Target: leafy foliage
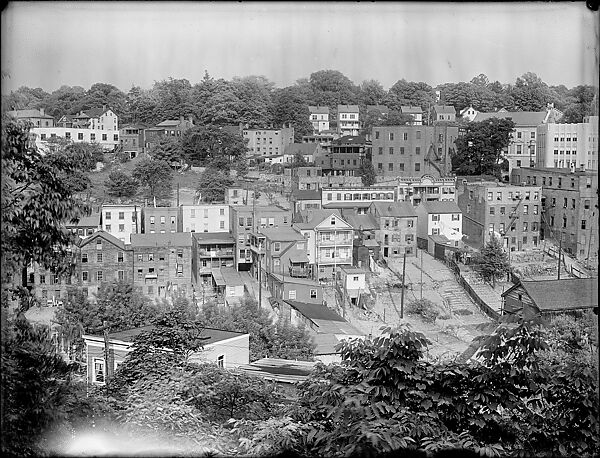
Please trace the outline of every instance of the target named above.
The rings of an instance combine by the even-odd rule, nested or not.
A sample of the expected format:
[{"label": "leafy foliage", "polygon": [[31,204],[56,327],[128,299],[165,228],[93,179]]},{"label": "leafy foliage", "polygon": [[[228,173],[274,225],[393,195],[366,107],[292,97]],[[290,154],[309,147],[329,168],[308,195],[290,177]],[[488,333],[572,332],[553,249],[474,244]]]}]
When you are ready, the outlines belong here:
[{"label": "leafy foliage", "polygon": [[514,123],[510,120],[493,118],[487,121],[469,123],[465,128],[465,133],[456,140],[457,151],[451,156],[453,171],[459,175],[491,175],[501,178],[502,154],[503,149],[507,147],[510,141]]},{"label": "leafy foliage", "polygon": [[197,192],[201,194],[202,201],[211,203],[214,202],[220,202],[224,201],[226,190],[235,183],[234,181],[228,172],[214,168],[207,168],[201,175],[198,183]]},{"label": "leafy foliage", "polygon": [[364,160],[357,171],[357,173],[361,178],[362,184],[367,187],[372,185],[376,183],[376,173],[372,163],[370,160]]},{"label": "leafy foliage", "polygon": [[439,317],[440,313],[438,306],[429,300],[425,299],[419,299],[408,303],[406,310],[408,314],[413,315],[417,315],[421,316],[424,321],[429,323],[433,323]]},{"label": "leafy foliage", "polygon": [[204,166],[212,166],[216,168],[221,168],[229,170],[230,166],[240,158],[245,157],[246,151],[246,140],[225,130],[219,128],[215,126],[201,126],[189,129],[182,135],[181,142],[182,153],[185,160],[190,164]]},{"label": "leafy foliage", "polygon": [[131,176],[121,170],[112,170],[104,184],[108,194],[112,196],[120,198],[125,197],[132,197],[137,193],[138,185],[137,181]]},{"label": "leafy foliage", "polygon": [[504,250],[501,241],[496,237],[491,237],[490,241],[482,248],[480,253],[474,257],[474,262],[477,266],[478,271],[484,280],[495,284],[495,280],[503,275],[506,275],[510,270],[510,265],[508,259],[508,255]]},{"label": "leafy foliage", "polygon": [[162,160],[155,160],[146,158],[138,162],[132,172],[133,177],[141,186],[146,188],[148,197],[169,197],[172,191],[172,179],[173,173],[169,164]]}]

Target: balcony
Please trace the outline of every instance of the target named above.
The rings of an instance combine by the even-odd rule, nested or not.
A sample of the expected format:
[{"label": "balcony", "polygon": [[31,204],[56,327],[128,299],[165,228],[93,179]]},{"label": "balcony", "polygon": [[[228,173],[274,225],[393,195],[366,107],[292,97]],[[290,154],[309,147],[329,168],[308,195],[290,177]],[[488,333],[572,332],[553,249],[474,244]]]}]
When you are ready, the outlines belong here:
[{"label": "balcony", "polygon": [[265,254],[265,250],[264,245],[263,243],[262,248],[254,245],[250,245],[250,250],[256,254],[260,254],[263,255]]},{"label": "balcony", "polygon": [[224,257],[233,257],[234,255],[234,251],[233,249],[229,249],[209,250],[200,249],[199,248],[198,253],[200,257],[209,257],[213,258]]},{"label": "balcony", "polygon": [[335,258],[321,256],[323,257],[318,257],[317,263],[320,265],[346,264],[351,264],[352,262],[352,258],[351,256],[347,257],[333,257]]},{"label": "balcony", "polygon": [[291,277],[302,278],[307,278],[309,273],[307,267],[290,267],[289,270],[289,274]]},{"label": "balcony", "polygon": [[352,245],[352,238],[348,237],[350,238],[344,239],[333,239],[327,240],[323,239],[318,241],[319,246],[323,246],[344,245]]}]

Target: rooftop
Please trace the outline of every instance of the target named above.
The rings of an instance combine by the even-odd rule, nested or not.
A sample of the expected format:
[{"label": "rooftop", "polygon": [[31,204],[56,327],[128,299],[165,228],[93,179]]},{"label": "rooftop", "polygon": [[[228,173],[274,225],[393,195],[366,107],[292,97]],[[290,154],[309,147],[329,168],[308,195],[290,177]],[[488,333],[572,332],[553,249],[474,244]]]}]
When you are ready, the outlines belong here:
[{"label": "rooftop", "polygon": [[532,112],[534,111],[524,111],[520,112],[507,112],[479,113],[474,118],[473,122],[480,122],[494,118],[499,119],[506,119],[511,118],[516,127],[523,126],[537,126],[543,123],[547,115],[547,111]]},{"label": "rooftop", "polygon": [[456,114],[456,110],[455,110],[454,106],[439,105],[434,105],[434,109],[436,113],[451,114]]},{"label": "rooftop", "polygon": [[338,114],[341,113],[355,113],[359,112],[359,106],[357,105],[349,105],[339,104],[338,107]]},{"label": "rooftop", "polygon": [[423,113],[423,111],[421,107],[419,106],[401,106],[401,112],[406,114],[406,113],[410,114],[411,113]]},{"label": "rooftop", "polygon": [[192,242],[191,232],[176,232],[174,233],[137,234],[131,234],[131,246],[148,247],[185,246],[191,246]]},{"label": "rooftop", "polygon": [[309,106],[309,112],[312,114],[329,114],[329,107],[327,106]]},{"label": "rooftop", "polygon": [[290,227],[286,227],[272,228],[267,227],[265,228],[260,228],[259,231],[268,239],[272,241],[295,241],[304,240],[303,235],[295,229]]},{"label": "rooftop", "polygon": [[263,377],[263,378],[277,382],[290,383],[296,383],[306,380],[314,368],[317,363],[308,361],[296,361],[272,358],[263,358],[249,364],[239,366],[238,369],[248,373]]},{"label": "rooftop", "polygon": [[[558,311],[598,307],[598,278],[569,278],[571,279],[550,280],[522,281],[520,284],[531,298],[540,311]],[[520,285],[515,285],[501,295],[503,296]]]},{"label": "rooftop", "polygon": [[348,210],[343,210],[343,219],[349,224],[356,230],[375,230],[379,229],[379,225],[376,219],[371,215],[358,215]]},{"label": "rooftop", "polygon": [[192,233],[192,237],[200,244],[226,243],[235,243],[233,236],[227,232],[216,233],[206,232],[208,233],[200,232]]},{"label": "rooftop", "polygon": [[268,274],[273,277],[278,281],[282,283],[294,284],[298,284],[310,286],[321,287],[320,283],[313,280],[307,278],[295,277],[285,276],[280,274],[272,273]]},{"label": "rooftop", "polygon": [[314,154],[318,146],[318,143],[292,143],[285,146],[284,154],[289,155],[295,155],[296,153],[305,154]]},{"label": "rooftop", "polygon": [[462,211],[459,207],[456,202],[452,201],[425,201],[420,204],[427,212],[427,213],[434,214],[462,213]]},{"label": "rooftop", "polygon": [[109,242],[118,247],[122,250],[126,250],[124,242],[117,238],[111,234],[101,229],[99,229],[90,236],[84,239],[82,239],[78,242],[80,247],[84,247],[86,245],[99,238],[103,239]]},{"label": "rooftop", "polygon": [[292,192],[292,199],[297,200],[321,200],[321,190],[304,190],[294,189]]},{"label": "rooftop", "polygon": [[[203,341],[203,345],[212,344],[217,342],[244,335],[245,333],[212,328],[203,328],[202,336],[209,337],[208,339]],[[117,340],[125,342],[133,342],[135,338],[143,332],[151,331],[156,326],[150,325],[126,330],[109,334],[109,340]]]},{"label": "rooftop", "polygon": [[88,227],[92,226],[95,227],[99,226],[100,222],[100,213],[93,213],[88,216],[82,216],[79,220],[77,224],[71,223],[66,224],[67,227]]},{"label": "rooftop", "polygon": [[387,217],[416,217],[417,215],[413,205],[409,202],[373,202],[372,204],[375,208],[380,216]]},{"label": "rooftop", "polygon": [[346,321],[334,311],[323,305],[287,300],[283,301],[295,309],[308,319],[315,320],[335,321],[344,322]]},{"label": "rooftop", "polygon": [[389,112],[389,108],[385,105],[367,105],[366,112],[368,113],[375,110],[379,111],[383,114],[387,114]]},{"label": "rooftop", "polygon": [[40,110],[34,109],[29,109],[25,110],[15,110],[7,111],[7,115],[19,118],[17,119],[24,118],[36,118],[53,119],[53,117],[45,114],[41,114]]},{"label": "rooftop", "polygon": [[357,136],[344,136],[337,139],[333,141],[334,146],[335,145],[348,144],[360,144],[362,145],[366,143],[366,137],[363,135],[359,135]]}]

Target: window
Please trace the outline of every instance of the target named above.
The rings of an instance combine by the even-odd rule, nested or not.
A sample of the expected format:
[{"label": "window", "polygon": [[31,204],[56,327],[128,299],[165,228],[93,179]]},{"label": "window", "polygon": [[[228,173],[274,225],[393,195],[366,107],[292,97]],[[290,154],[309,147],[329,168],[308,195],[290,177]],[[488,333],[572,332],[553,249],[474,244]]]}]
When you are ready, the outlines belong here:
[{"label": "window", "polygon": [[563,208],[567,208],[568,206],[568,200],[569,199],[565,198],[563,200]]},{"label": "window", "polygon": [[83,133],[78,133],[78,140],[84,140],[84,136]]},{"label": "window", "polygon": [[105,219],[107,220],[111,220],[111,212],[105,212]]},{"label": "window", "polygon": [[440,215],[438,214],[432,214],[431,219],[433,221],[440,221]]},{"label": "window", "polygon": [[118,252],[117,258],[117,262],[120,263],[124,262],[124,253],[122,252]]},{"label": "window", "polygon": [[296,290],[290,290],[288,293],[288,299],[294,299],[295,301],[296,297]]},{"label": "window", "polygon": [[528,230],[528,222],[523,222],[523,232],[527,232]]},{"label": "window", "polygon": [[494,227],[495,227],[493,223],[492,223],[490,224],[489,225],[488,232],[492,233],[493,231],[494,233]]},{"label": "window", "polygon": [[586,229],[586,220],[581,220],[581,229]]},{"label": "window", "polygon": [[118,134],[114,134],[113,136],[113,140],[116,141],[118,141]]},{"label": "window", "polygon": [[117,270],[117,280],[119,281],[123,281],[124,279],[124,272],[123,270],[119,270],[118,272]]},{"label": "window", "polygon": [[224,229],[225,222],[224,221],[220,221],[220,225],[219,227],[220,229]]},{"label": "window", "polygon": [[530,192],[528,191],[526,192],[525,193],[525,200],[530,200]]},{"label": "window", "polygon": [[489,201],[493,200],[493,192],[488,192],[487,195],[487,200]]},{"label": "window", "polygon": [[415,163],[415,171],[420,171],[420,163]]},{"label": "window", "polygon": [[389,154],[392,155],[394,154],[394,149],[393,147],[389,147]]},{"label": "window", "polygon": [[101,253],[97,253],[97,262],[102,262],[103,260],[103,254]]},{"label": "window", "polygon": [[119,224],[119,232],[125,232],[125,228],[124,224]]},{"label": "window", "polygon": [[93,382],[101,384],[105,384],[105,363],[103,359],[98,359],[94,358],[94,363]]},{"label": "window", "polygon": [[224,368],[224,362],[225,356],[223,355],[219,355],[217,358],[217,363],[218,367]]},{"label": "window", "polygon": [[379,139],[380,133],[379,131],[375,131],[375,139]]},{"label": "window", "polygon": [[572,199],[572,203],[571,208],[574,209],[576,208],[576,200],[574,199]]},{"label": "window", "polygon": [[520,139],[522,138],[522,132],[517,132],[517,138]]},{"label": "window", "polygon": [[405,149],[404,147],[400,147],[400,154],[403,155],[405,154]]},{"label": "window", "polygon": [[112,231],[111,230],[111,225],[105,225],[105,230],[108,232]]},{"label": "window", "polygon": [[416,131],[416,139],[421,139],[421,131]]},{"label": "window", "polygon": [[395,133],[391,132],[389,134],[389,140],[392,141],[394,140],[394,134]]},{"label": "window", "polygon": [[[102,141],[107,141],[107,134],[102,134]],[[133,141],[135,146],[135,139]]]},{"label": "window", "polygon": [[81,258],[81,262],[83,263],[87,263],[88,261],[88,254],[86,253],[82,253]]},{"label": "window", "polygon": [[414,227],[414,221],[413,219],[409,219],[408,221],[407,219],[407,227],[410,228]]},{"label": "window", "polygon": [[393,171],[393,163],[389,163],[388,166],[388,171]]},{"label": "window", "polygon": [[244,226],[244,217],[239,217],[239,226],[242,227]]},{"label": "window", "polygon": [[524,205],[523,208],[523,212],[525,215],[529,214],[529,207],[528,205]]},{"label": "window", "polygon": [[149,253],[148,256],[148,261],[154,261],[154,255],[153,253]]},{"label": "window", "polygon": [[420,155],[421,149],[418,145],[415,149],[415,153],[416,155]]},{"label": "window", "polygon": [[275,252],[279,252],[281,249],[281,243],[279,242],[275,242],[274,245],[274,250]]},{"label": "window", "polygon": [[516,162],[516,166],[519,167],[521,167],[521,162],[522,162],[521,160],[517,160]]},{"label": "window", "polygon": [[315,289],[311,289],[310,292],[310,298],[312,299],[316,299],[317,297],[317,290]]},{"label": "window", "polygon": [[590,201],[591,200],[587,199],[585,200],[584,201],[584,209],[589,209],[590,207]]},{"label": "window", "polygon": [[534,205],[533,208],[533,214],[536,215],[537,215],[539,211],[539,207],[538,205]]},{"label": "window", "polygon": [[100,282],[103,280],[103,271],[97,271],[97,281]]},{"label": "window", "polygon": [[89,278],[88,273],[87,271],[82,271],[82,281],[84,282],[88,282]]},{"label": "window", "polygon": [[383,170],[383,165],[382,163],[378,163],[378,170]]},{"label": "window", "polygon": [[522,154],[522,145],[517,145],[516,148],[516,154]]},{"label": "window", "polygon": [[408,140],[408,134],[406,131],[403,135],[403,140],[406,141]]}]

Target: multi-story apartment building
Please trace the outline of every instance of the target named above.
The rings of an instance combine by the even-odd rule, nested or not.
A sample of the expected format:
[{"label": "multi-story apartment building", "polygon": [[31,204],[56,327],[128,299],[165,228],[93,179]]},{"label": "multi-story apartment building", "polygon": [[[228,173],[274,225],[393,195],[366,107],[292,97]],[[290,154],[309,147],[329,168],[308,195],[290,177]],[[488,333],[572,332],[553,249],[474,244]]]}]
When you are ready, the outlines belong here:
[{"label": "multi-story apartment building", "polygon": [[536,155],[533,159],[536,167],[545,168],[567,168],[574,167],[578,169],[593,170],[598,171],[598,130],[599,116],[586,116],[583,123],[550,123],[542,124],[537,127],[537,148]]},{"label": "multi-story apartment building", "polygon": [[412,125],[414,126],[398,126],[374,127],[371,134],[372,146],[372,162],[377,174],[386,177],[413,177],[427,174],[436,177],[444,177],[449,175],[451,171],[451,154],[455,149],[454,143],[458,136],[458,128],[446,125],[426,126]]},{"label": "multi-story apartment building", "polygon": [[354,136],[358,135],[360,127],[359,110],[359,105],[344,105],[340,104],[337,108],[337,132],[342,136]]},{"label": "multi-story apartment building", "polygon": [[100,224],[102,229],[122,241],[126,244],[130,244],[131,234],[141,233],[141,219],[142,207],[137,205],[104,204],[101,210]]},{"label": "multi-story apartment building", "polygon": [[105,131],[118,131],[118,117],[113,110],[105,105],[101,108],[94,108],[82,111],[73,117],[73,126],[76,127]]},{"label": "multi-story apartment building", "polygon": [[[415,210],[418,217],[417,228],[417,237],[422,240],[429,248],[429,236],[436,236],[443,237],[445,243],[457,248],[462,245],[463,229],[463,220],[461,210],[454,201],[424,201],[419,204]],[[434,250],[429,249],[430,253]]]},{"label": "multi-story apartment building", "polygon": [[248,155],[257,156],[263,157],[268,156],[277,156],[284,153],[286,146],[294,142],[294,129],[289,123],[287,127],[285,125],[281,128],[245,128],[243,131],[243,138],[247,140]]},{"label": "multi-story apartment building", "polygon": [[500,111],[492,113],[479,113],[474,117],[474,122],[482,122],[493,118],[498,119],[511,119],[515,125],[510,142],[503,155],[508,161],[509,165],[509,169],[504,179],[508,179],[513,168],[531,166],[535,165],[537,150],[537,130],[540,125],[556,122],[556,112],[552,109],[535,112],[516,112]]},{"label": "multi-story apartment building", "polygon": [[230,207],[230,231],[236,244],[236,252],[235,267],[239,270],[250,270],[252,264],[251,247],[251,236],[258,233],[259,229],[268,227],[273,228],[277,228],[290,227],[292,222],[292,211],[278,206],[257,206],[248,205],[240,206]]},{"label": "multi-story apartment building", "polygon": [[166,298],[180,294],[191,297],[193,292],[192,249],[192,235],[188,233],[179,233],[131,234],[131,246],[134,255],[133,266],[133,284],[137,287],[147,296],[153,299]]},{"label": "multi-story apartment building", "polygon": [[182,232],[179,228],[179,209],[176,207],[158,207],[146,206],[141,209],[142,216],[141,233],[146,234],[162,234],[167,233]]},{"label": "multi-story apartment building", "polygon": [[178,230],[181,232],[206,232],[210,233],[229,232],[230,228],[230,207],[226,204],[200,204],[196,205],[181,205],[179,208],[179,226]]},{"label": "multi-story apartment building", "polygon": [[534,186],[512,185],[498,182],[483,181],[479,182],[463,182],[462,192],[459,193],[457,202],[463,216],[463,232],[466,237],[465,243],[479,248],[485,245],[493,236],[500,237],[506,250],[517,251],[532,249],[538,246],[540,239],[542,186]]},{"label": "multi-story apartment building", "polygon": [[438,178],[428,175],[424,175],[420,177],[400,177],[385,179],[385,178],[372,186],[374,188],[383,187],[396,186],[396,195],[398,201],[409,201],[416,207],[423,201],[455,201],[456,193],[456,177],[450,177]]},{"label": "multi-story apartment building", "polygon": [[395,186],[361,187],[344,187],[327,189],[323,189],[321,195],[321,206],[325,209],[356,209],[357,214],[366,214],[368,209],[373,202],[395,203],[397,199]]},{"label": "multi-story apartment building", "polygon": [[414,120],[409,124],[419,126],[423,125],[423,109],[419,106],[401,106],[401,113],[412,116]]},{"label": "multi-story apartment building", "polygon": [[307,135],[302,137],[302,143],[315,143],[320,145],[322,151],[327,151],[333,141],[340,137],[337,132],[330,130],[322,131],[322,132],[311,135]]},{"label": "multi-story apartment building", "polygon": [[434,105],[432,112],[432,120],[434,124],[438,122],[452,122],[456,121],[456,111],[454,106],[442,105]]},{"label": "multi-story apartment building", "polygon": [[259,229],[259,233],[263,237],[255,237],[252,244],[254,260],[253,264],[256,265],[259,260],[258,256],[263,255],[262,268],[263,266],[263,274],[277,274],[285,276],[294,277],[305,278],[309,277],[309,260],[307,256],[307,243],[303,235],[297,229],[285,227],[283,228],[263,228]]},{"label": "multi-story apartment building", "polygon": [[307,251],[309,263],[312,267],[312,276],[317,280],[331,280],[339,276],[338,267],[342,265],[352,266],[353,243],[354,233],[352,226],[341,218],[339,211],[335,210],[315,210],[310,213],[310,220],[304,222],[294,223],[293,227],[299,230],[307,241]]},{"label": "multi-story apartment building", "polygon": [[316,156],[320,153],[321,149],[320,145],[316,143],[291,143],[285,147],[282,159],[283,163],[293,163],[297,155],[299,155],[308,163],[314,163],[315,156]]},{"label": "multi-story apartment building", "polygon": [[144,135],[145,143],[144,147],[147,152],[158,143],[161,137],[166,137],[168,136],[177,138],[181,137],[183,133],[194,126],[191,115],[187,120],[182,116],[177,120],[165,120],[153,127],[144,130]]},{"label": "multi-story apartment building", "polygon": [[315,165],[320,166],[324,175],[335,175],[354,176],[365,160],[370,158],[370,145],[365,136],[361,135],[355,136],[344,136],[332,142],[328,152],[324,152],[318,153],[315,157]]},{"label": "multi-story apartment building", "polygon": [[557,244],[561,244],[564,250],[582,260],[586,260],[592,264],[597,263],[599,242],[598,233],[598,172],[586,171],[572,171],[567,169],[545,168],[514,169],[510,180],[513,184],[523,183],[541,186],[542,199],[541,206],[541,238],[553,240]]},{"label": "multi-story apartment building", "polygon": [[64,227],[69,231],[81,238],[87,237],[91,235],[99,229],[100,225],[100,212],[93,212],[87,216],[82,216],[77,223],[67,222]]},{"label": "multi-story apartment building", "polygon": [[380,252],[384,258],[391,258],[406,255],[412,255],[416,256],[417,228],[417,214],[413,206],[408,202],[373,202],[367,211],[377,222],[378,229],[375,230],[376,240],[381,247]]},{"label": "multi-story apartment building", "polygon": [[322,208],[321,199],[321,190],[300,190],[296,189],[291,192],[290,198],[290,202],[292,206],[293,216],[310,209],[318,209]]},{"label": "multi-story apartment building", "polygon": [[192,250],[194,254],[192,262],[192,277],[195,284],[202,286],[212,285],[212,275],[213,269],[219,269],[222,267],[233,267],[235,263],[235,242],[233,237],[228,233],[205,233],[201,232],[192,234]]},{"label": "multi-story apartment building", "polygon": [[284,186],[291,190],[317,190],[321,188],[322,167],[314,166],[305,166],[301,167],[286,168],[284,171]]},{"label": "multi-story apartment building", "polygon": [[119,129],[120,141],[120,147],[121,151],[130,155],[130,158],[134,158],[145,152],[145,131],[149,126],[142,124],[131,124],[129,125],[123,126]]},{"label": "multi-story apartment building", "polygon": [[47,142],[52,139],[59,138],[63,138],[72,142],[77,143],[85,142],[88,143],[95,143],[99,145],[106,151],[111,151],[119,146],[119,131],[112,131],[96,129],[78,128],[50,127],[36,127],[31,129],[31,134],[35,135],[36,147],[43,149],[47,149]]},{"label": "multi-story apartment building", "polygon": [[55,127],[54,117],[45,114],[45,108],[40,108],[39,110],[35,109],[21,110],[17,110],[7,111],[7,115],[19,121],[27,121],[32,123],[34,127]]},{"label": "multi-story apartment building", "polygon": [[319,133],[326,130],[329,130],[329,107],[325,106],[309,106],[310,120],[313,127],[313,131]]}]

